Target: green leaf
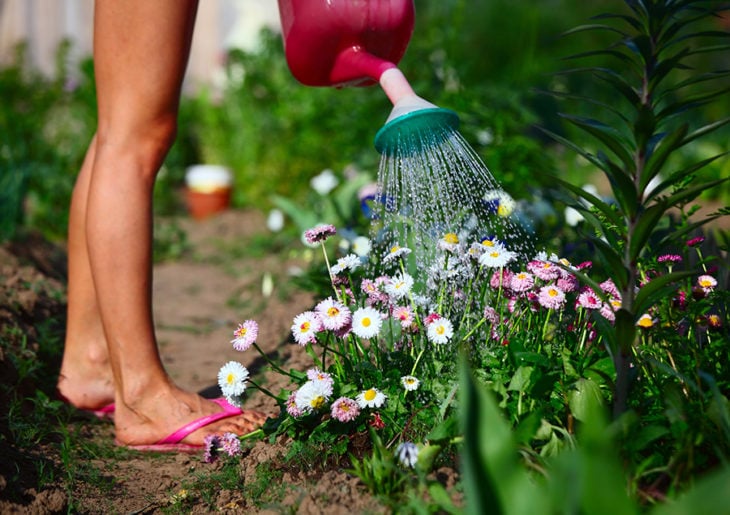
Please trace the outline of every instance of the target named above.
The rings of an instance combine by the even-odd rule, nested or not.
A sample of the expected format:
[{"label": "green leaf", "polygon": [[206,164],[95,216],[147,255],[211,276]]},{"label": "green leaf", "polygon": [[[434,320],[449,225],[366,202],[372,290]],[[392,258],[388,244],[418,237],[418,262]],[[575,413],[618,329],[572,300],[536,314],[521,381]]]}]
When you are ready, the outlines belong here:
[{"label": "green leaf", "polygon": [[649,157],[644,168],[641,173],[639,186],[639,190],[643,192],[651,180],[659,173],[666,162],[667,158],[676,150],[684,144],[683,139],[687,134],[689,125],[685,123],[661,139],[658,145]]},{"label": "green leaf", "polygon": [[730,505],[730,471],[730,467],[726,466],[718,471],[696,482],[693,488],[681,495],[675,500],[670,500],[658,506],[651,511],[651,515],[683,515],[691,513],[724,513]]},{"label": "green leaf", "polygon": [[555,176],[551,177],[556,183],[565,188],[586,201],[597,209],[615,226],[620,226],[624,224],[623,220],[620,217],[609,205],[597,197],[588,192],[583,189]]},{"label": "green leaf", "polygon": [[637,260],[658,223],[667,211],[667,205],[665,202],[658,201],[639,214],[632,230],[629,235],[629,258],[633,263]]},{"label": "green leaf", "polygon": [[516,371],[512,377],[507,389],[511,391],[516,391],[522,393],[526,391],[530,383],[530,377],[533,371],[533,367],[525,366],[520,366]]},{"label": "green leaf", "polygon": [[450,416],[444,420],[429,432],[425,439],[428,441],[434,443],[444,443],[450,441],[459,434],[459,420],[454,416]]},{"label": "green leaf", "polygon": [[593,136],[607,147],[624,165],[626,170],[633,170],[635,165],[633,158],[627,148],[629,144],[621,134],[613,128],[595,119],[585,118],[561,113],[560,116],[581,129]]},{"label": "green leaf", "polygon": [[726,181],[730,180],[730,176],[725,178],[720,179],[691,187],[683,189],[665,199],[666,204],[671,205],[678,205],[678,204],[690,202],[704,191],[719,185]]},{"label": "green leaf", "polygon": [[657,185],[644,197],[645,202],[651,200],[670,187],[683,181],[686,177],[703,168],[716,160],[729,154],[730,154],[730,150],[695,163],[686,168],[681,169],[673,173],[668,177]]},{"label": "green leaf", "polygon": [[572,413],[576,419],[582,422],[587,422],[591,413],[591,403],[602,405],[604,400],[599,386],[593,381],[589,379],[581,378],[576,381],[573,389],[569,391],[568,398],[569,406]]},{"label": "green leaf", "polygon": [[666,293],[676,288],[674,284],[679,281],[696,274],[691,271],[681,271],[664,274],[652,279],[652,280],[640,288],[634,300],[635,313],[640,315],[646,312],[652,306]]}]

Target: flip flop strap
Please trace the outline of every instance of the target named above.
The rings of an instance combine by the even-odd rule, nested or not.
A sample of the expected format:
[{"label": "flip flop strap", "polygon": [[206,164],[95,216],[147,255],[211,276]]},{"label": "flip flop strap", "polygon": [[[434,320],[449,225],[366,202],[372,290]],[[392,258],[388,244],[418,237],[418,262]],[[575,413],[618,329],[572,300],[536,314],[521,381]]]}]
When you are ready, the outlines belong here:
[{"label": "flip flop strap", "polygon": [[207,426],[219,420],[236,416],[242,414],[242,410],[229,404],[225,399],[221,398],[211,400],[223,408],[220,412],[197,419],[185,425],[163,439],[157,442],[157,444],[176,444],[180,442],[189,435],[199,429]]}]

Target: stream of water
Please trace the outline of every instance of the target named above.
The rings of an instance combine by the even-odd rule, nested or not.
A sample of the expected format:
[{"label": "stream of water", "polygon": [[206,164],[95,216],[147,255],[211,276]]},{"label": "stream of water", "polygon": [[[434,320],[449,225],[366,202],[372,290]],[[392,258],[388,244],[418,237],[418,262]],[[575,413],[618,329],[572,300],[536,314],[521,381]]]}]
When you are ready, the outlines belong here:
[{"label": "stream of water", "polygon": [[500,186],[481,159],[456,129],[446,125],[436,124],[427,128],[398,135],[398,140],[383,151],[378,172],[379,189],[374,205],[373,237],[387,246],[394,245],[406,246],[412,250],[419,266],[430,264],[437,242],[448,233],[456,234],[460,242],[468,244],[487,238],[497,238],[516,254],[525,257],[534,255],[534,242],[513,215],[515,202]]}]

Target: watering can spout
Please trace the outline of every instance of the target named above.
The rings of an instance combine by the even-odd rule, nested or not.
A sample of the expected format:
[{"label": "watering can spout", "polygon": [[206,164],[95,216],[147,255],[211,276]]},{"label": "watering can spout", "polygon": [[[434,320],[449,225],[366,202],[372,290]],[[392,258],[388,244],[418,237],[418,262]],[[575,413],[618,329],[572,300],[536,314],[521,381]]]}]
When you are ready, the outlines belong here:
[{"label": "watering can spout", "polygon": [[329,78],[329,82],[336,85],[365,85],[375,83],[380,81],[382,75],[388,70],[397,68],[395,64],[386,60],[380,58],[368,52],[360,46],[352,46],[344,49],[338,54],[334,61]]}]

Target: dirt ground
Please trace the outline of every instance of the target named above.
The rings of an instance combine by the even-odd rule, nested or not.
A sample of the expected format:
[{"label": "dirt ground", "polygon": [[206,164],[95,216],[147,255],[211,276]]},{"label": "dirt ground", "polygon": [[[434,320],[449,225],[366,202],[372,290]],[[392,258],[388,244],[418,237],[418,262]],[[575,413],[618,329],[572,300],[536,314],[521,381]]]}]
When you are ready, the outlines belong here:
[{"label": "dirt ground", "polygon": [[[260,323],[259,344],[266,353],[286,360],[286,367],[304,369],[311,365],[308,356],[287,340],[293,317],[313,304],[311,295],[291,285],[291,272],[304,266],[300,255],[284,247],[277,252],[254,251],[268,236],[261,213],[230,211],[203,221],[183,219],[176,222],[186,233],[190,249],[182,258],[154,266],[154,313],[163,361],[177,383],[211,397],[216,396],[216,377],[219,367],[231,358],[243,362],[255,377],[263,372],[264,362],[251,350],[242,354],[232,349],[229,342],[237,324],[250,317]],[[100,452],[100,457],[85,464],[100,475],[112,477],[106,489],[78,483],[73,487],[74,510],[86,513],[111,513],[210,512],[212,503],[216,511],[232,513],[379,513],[385,511],[354,477],[337,468],[311,475],[303,471],[281,470],[281,485],[267,485],[284,491],[271,506],[255,506],[237,490],[221,487],[207,503],[193,496],[183,499],[185,487],[194,475],[224,465],[203,463],[200,456],[179,455],[155,456],[131,453],[123,459],[103,457],[114,453]],[[22,245],[0,247],[0,324],[19,313],[29,321],[63,316],[64,253],[38,240]],[[41,443],[35,452],[16,448],[0,434],[0,513],[62,513],[71,507],[60,477],[37,490],[38,478],[30,474],[31,462],[41,453],[62,469],[57,445]],[[278,459],[286,450],[286,441],[273,445],[259,441],[244,456],[240,464],[243,484],[256,480],[256,464]],[[80,430],[102,450],[113,444],[112,424],[90,420]],[[272,413],[278,412],[275,403],[259,392],[252,392],[245,407]],[[266,386],[274,391],[285,385],[279,376],[266,372]],[[10,384],[9,368],[0,350],[0,373]],[[263,293],[265,276],[274,284],[268,296]],[[31,343],[38,334],[30,323],[26,329]]]}]

